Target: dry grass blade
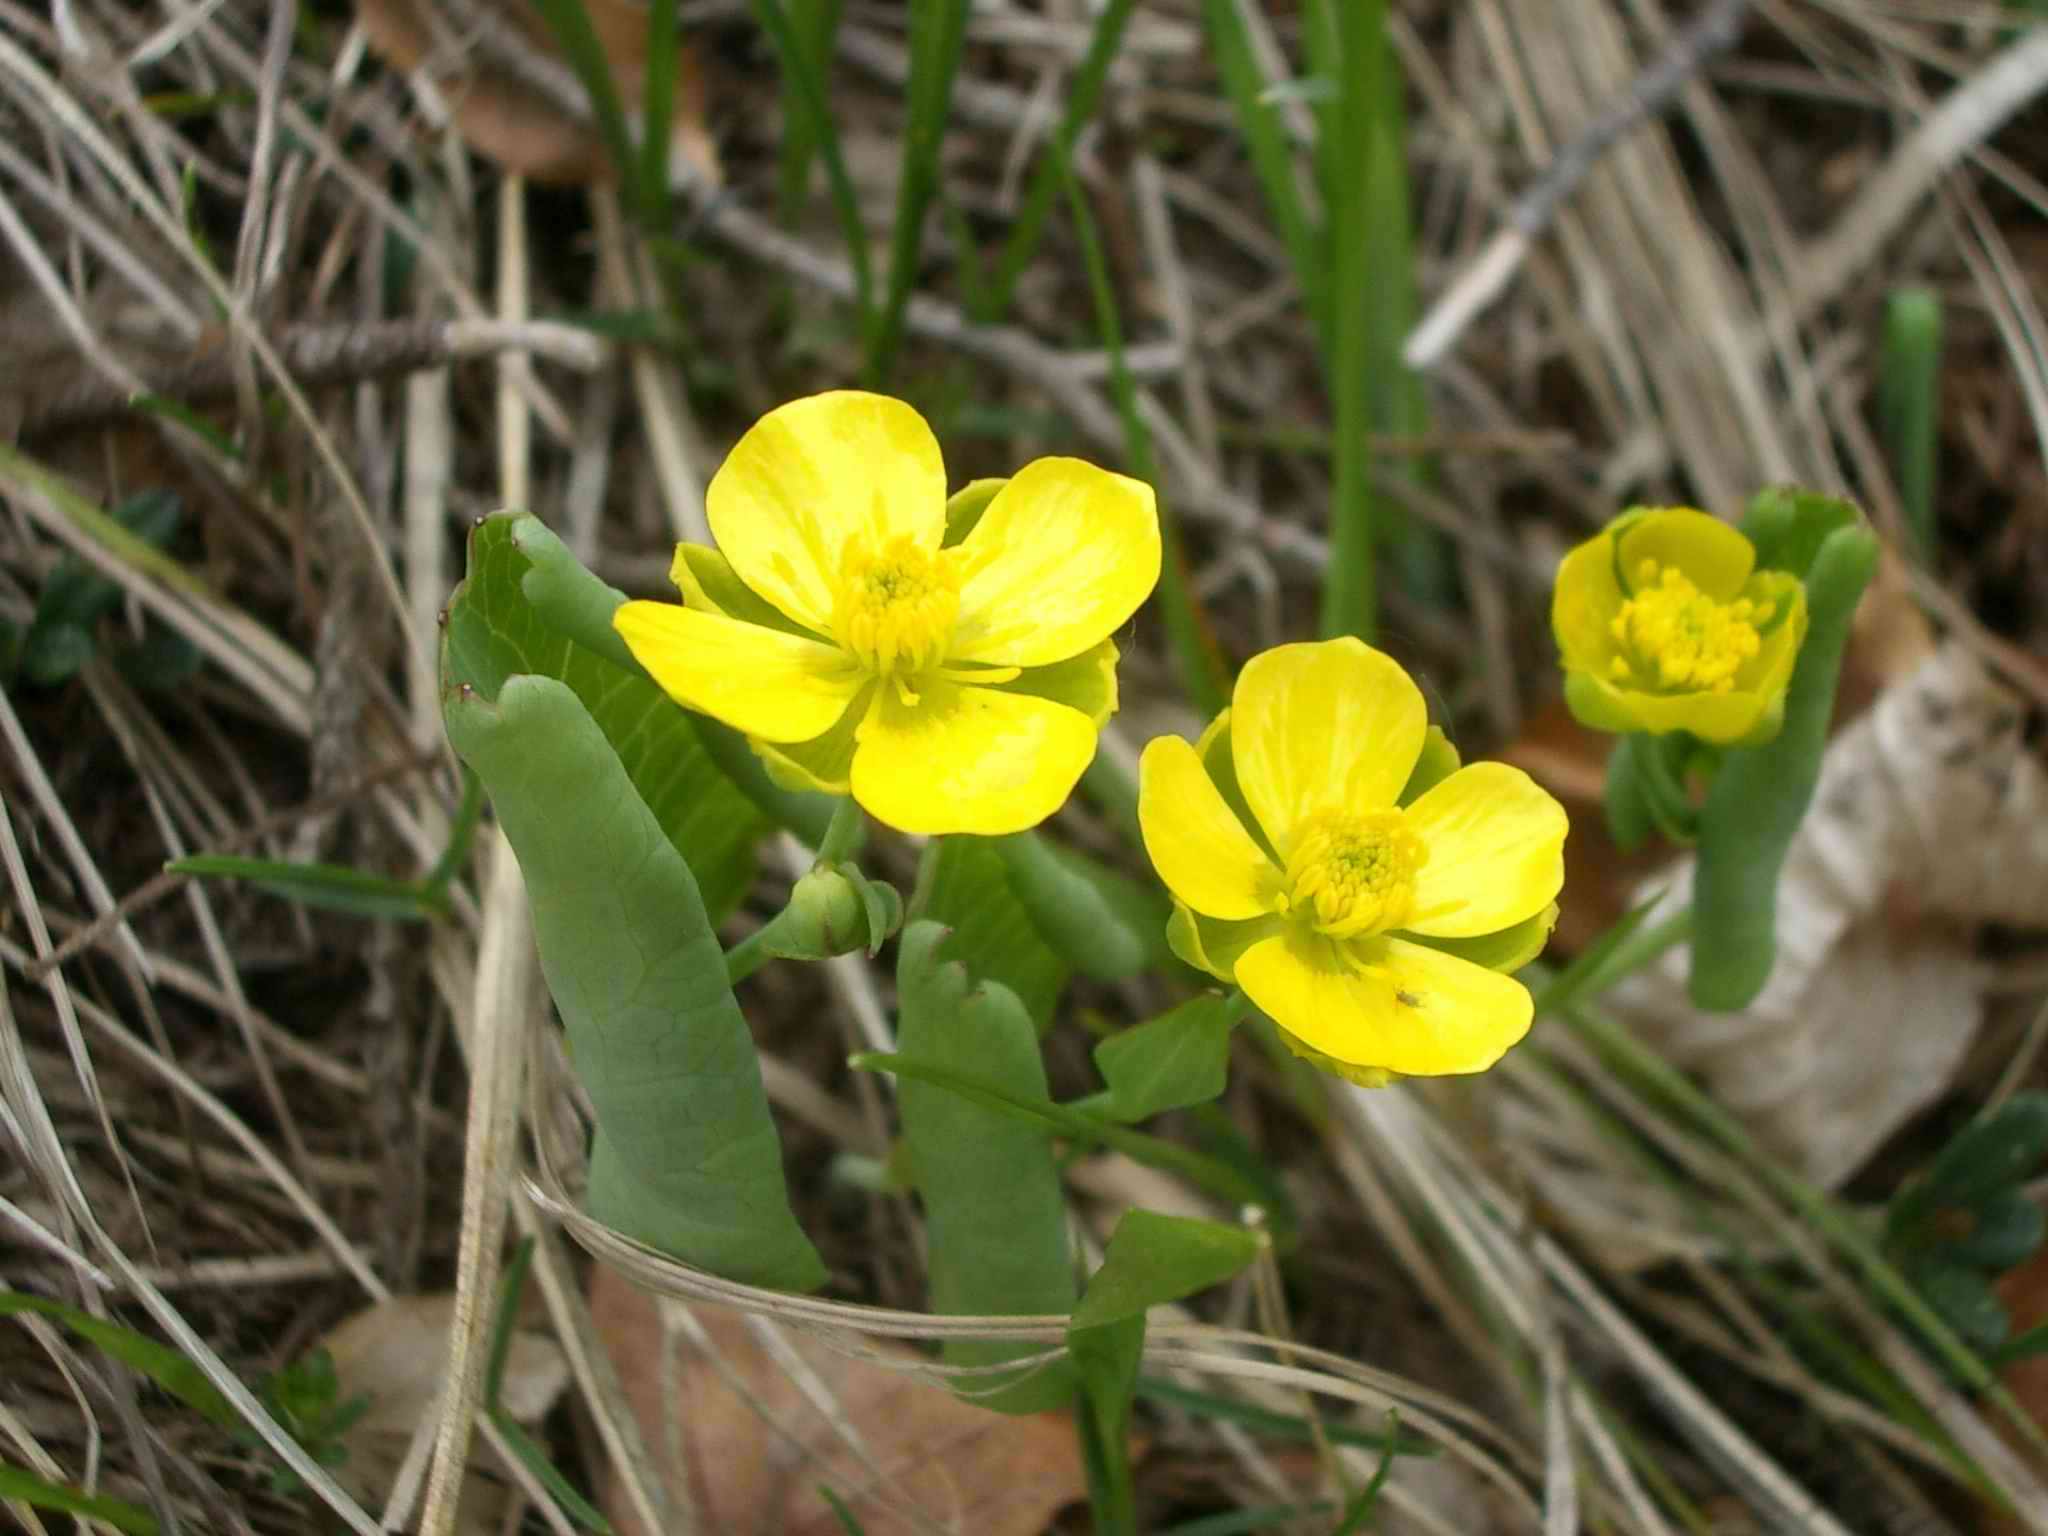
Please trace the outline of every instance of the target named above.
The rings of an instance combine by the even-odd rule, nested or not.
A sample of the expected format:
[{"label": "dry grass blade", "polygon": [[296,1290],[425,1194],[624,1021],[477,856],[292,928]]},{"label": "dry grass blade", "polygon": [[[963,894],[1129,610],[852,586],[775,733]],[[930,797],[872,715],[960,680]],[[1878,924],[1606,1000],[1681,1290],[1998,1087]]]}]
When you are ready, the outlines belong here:
[{"label": "dry grass blade", "polygon": [[525,886],[509,844],[500,833],[490,846],[469,1053],[471,1085],[454,1323],[450,1331],[450,1355],[421,1530],[427,1536],[447,1536],[452,1531],[479,1398],[518,1144],[520,1084],[535,993],[535,962]]}]

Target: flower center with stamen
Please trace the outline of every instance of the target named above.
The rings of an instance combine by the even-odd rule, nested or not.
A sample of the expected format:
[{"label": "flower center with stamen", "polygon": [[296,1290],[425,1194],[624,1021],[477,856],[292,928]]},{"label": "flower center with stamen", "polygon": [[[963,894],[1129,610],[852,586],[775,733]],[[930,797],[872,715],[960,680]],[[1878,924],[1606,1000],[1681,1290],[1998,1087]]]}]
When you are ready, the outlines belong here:
[{"label": "flower center with stamen", "polygon": [[1427,846],[1407,825],[1405,814],[1396,808],[1364,813],[1324,812],[1311,819],[1286,863],[1285,909],[1334,939],[1366,936],[1399,926],[1409,916],[1413,903],[1415,874],[1427,860]]},{"label": "flower center with stamen", "polygon": [[1611,623],[1611,634],[1623,651],[1609,663],[1614,680],[1676,691],[1730,692],[1738,672],[1762,648],[1758,626],[1772,619],[1775,605],[1743,599],[1724,603],[1707,596],[1676,567],[1644,559],[1636,569],[1637,594],[1626,600]]},{"label": "flower center with stamen", "polygon": [[878,550],[865,538],[849,542],[844,552],[833,621],[834,636],[861,664],[879,676],[912,676],[927,669],[944,658],[958,614],[960,577],[949,553],[925,551],[906,536],[897,536]]}]

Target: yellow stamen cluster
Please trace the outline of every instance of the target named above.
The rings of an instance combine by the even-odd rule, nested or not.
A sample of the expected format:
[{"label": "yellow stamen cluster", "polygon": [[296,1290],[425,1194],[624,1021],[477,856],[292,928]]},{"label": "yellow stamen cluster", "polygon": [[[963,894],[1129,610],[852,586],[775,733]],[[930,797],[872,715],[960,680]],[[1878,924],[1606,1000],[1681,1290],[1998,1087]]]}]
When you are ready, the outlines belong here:
[{"label": "yellow stamen cluster", "polygon": [[1723,603],[1707,596],[1676,567],[1644,559],[1636,570],[1637,594],[1625,601],[1611,623],[1611,633],[1624,651],[1610,662],[1611,675],[1620,682],[1640,681],[1667,690],[1730,692],[1743,665],[1758,654],[1762,644],[1758,628],[1773,617],[1773,605],[1744,599]]},{"label": "yellow stamen cluster", "polygon": [[1333,939],[1372,935],[1398,926],[1409,918],[1413,902],[1415,876],[1427,859],[1427,845],[1407,826],[1405,814],[1396,808],[1356,814],[1325,812],[1310,819],[1287,861],[1283,907]]},{"label": "yellow stamen cluster", "polygon": [[836,639],[864,666],[879,676],[915,676],[943,659],[958,616],[960,578],[950,553],[927,551],[901,535],[878,550],[865,538],[849,542],[843,554],[833,624]]}]

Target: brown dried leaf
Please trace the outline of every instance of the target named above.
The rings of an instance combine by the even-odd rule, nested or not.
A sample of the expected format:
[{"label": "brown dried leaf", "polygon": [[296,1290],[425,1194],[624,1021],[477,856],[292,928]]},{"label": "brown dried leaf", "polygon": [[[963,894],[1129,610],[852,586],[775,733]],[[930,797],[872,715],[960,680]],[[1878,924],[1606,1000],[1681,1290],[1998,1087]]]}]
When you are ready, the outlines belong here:
[{"label": "brown dried leaf", "polygon": [[[1072,1424],[1063,1414],[1007,1417],[973,1406],[913,1374],[849,1353],[797,1328],[782,1331],[795,1355],[828,1393],[838,1420],[858,1436],[868,1455],[865,1462],[735,1310],[705,1306],[690,1308],[713,1352],[699,1352],[686,1331],[665,1332],[660,1302],[600,1264],[592,1277],[591,1308],[656,1463],[666,1466],[677,1505],[694,1508],[706,1531],[776,1531],[788,1536],[839,1536],[843,1529],[817,1490],[827,1486],[850,1508],[868,1536],[903,1536],[937,1527],[982,1536],[1039,1536],[1058,1509],[1085,1496],[1085,1477]],[[647,1536],[620,1497],[606,1488],[602,1507],[623,1536]],[[880,1343],[877,1351],[909,1362],[922,1358],[896,1344]]]},{"label": "brown dried leaf", "polygon": [[[358,17],[373,49],[395,69],[408,74],[424,68],[451,111],[457,131],[473,149],[507,169],[537,182],[583,185],[615,179],[588,103],[540,19],[523,0],[496,0],[488,6],[443,6],[435,0],[358,0]],[[637,129],[647,58],[648,6],[623,0],[585,0],[585,7],[606,57],[623,107]],[[670,126],[673,174],[689,174],[714,187],[723,175],[705,123],[705,91],[698,55],[686,40],[682,43]],[[488,11],[488,25],[477,25],[476,10]]]},{"label": "brown dried leaf", "polygon": [[[1830,745],[1813,805],[1788,855],[1779,891],[1778,964],[1763,994],[1742,1015],[1700,1015],[1685,1002],[1686,954],[1677,951],[1614,993],[1614,1006],[1675,1063],[1705,1076],[1717,1098],[1807,1176],[1829,1188],[1843,1181],[1903,1121],[1946,1089],[1980,1023],[1986,972],[1975,953],[1975,929],[1985,922],[2048,929],[2048,773],[2024,740],[2022,702],[1962,646],[1950,643],[1936,651]],[[1690,861],[1678,869],[1672,900],[1687,899]]]},{"label": "brown dried leaf", "polygon": [[[351,1316],[321,1339],[333,1358],[342,1402],[363,1394],[369,1398],[368,1411],[342,1436],[348,1455],[334,1475],[351,1493],[375,1507],[387,1497],[419,1423],[436,1412],[444,1381],[455,1304],[453,1294],[397,1296]],[[517,1421],[533,1422],[545,1415],[568,1383],[568,1366],[560,1347],[545,1335],[522,1327],[514,1333],[501,1386],[501,1402]],[[466,1536],[485,1536],[499,1529],[506,1507],[506,1489],[489,1472],[493,1458],[479,1441],[464,1483],[457,1528]],[[522,1321],[537,1320],[538,1306],[530,1299]]]}]

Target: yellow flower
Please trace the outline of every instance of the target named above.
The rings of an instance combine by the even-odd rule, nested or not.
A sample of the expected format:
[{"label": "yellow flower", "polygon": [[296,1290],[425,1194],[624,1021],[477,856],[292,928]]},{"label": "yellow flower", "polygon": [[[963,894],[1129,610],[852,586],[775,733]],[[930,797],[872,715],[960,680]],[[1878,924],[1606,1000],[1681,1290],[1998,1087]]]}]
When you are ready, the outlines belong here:
[{"label": "yellow flower", "polygon": [[744,732],[780,781],[847,794],[878,819],[905,832],[1000,834],[1032,827],[1060,806],[1095,752],[1098,728],[1116,706],[1114,633],[1149,595],[1160,571],[1160,539],[1151,488],[1072,458],[1040,458],[1006,481],[977,481],[948,501],[940,448],[923,418],[900,400],[848,390],[799,399],[770,412],[740,439],[706,490],[709,525],[720,549],[680,545],[672,571],[686,603],[626,602],[613,621],[637,660],[675,700]]},{"label": "yellow flower", "polygon": [[1555,920],[1568,818],[1560,805],[1519,770],[1493,762],[1462,767],[1440,732],[1428,727],[1422,693],[1397,662],[1353,638],[1269,649],[1245,666],[1227,708],[1194,746],[1175,736],[1154,739],[1141,758],[1139,812],[1147,853],[1177,902],[1168,937],[1184,960],[1237,985],[1278,1025],[1291,1049],[1353,1080],[1377,1086],[1397,1076],[1476,1072],[1492,1065],[1530,1027],[1533,1000],[1506,973],[1535,958]]},{"label": "yellow flower", "polygon": [[1566,674],[1566,701],[1581,723],[1606,731],[1664,733],[1683,730],[1715,745],[1755,745],[1773,738],[1781,725],[1784,697],[1808,623],[1803,585],[1788,571],[1755,571],[1756,551],[1747,536],[1703,511],[1674,508],[1631,510],[1568,555],[1560,569],[1553,601],[1553,626]]}]

